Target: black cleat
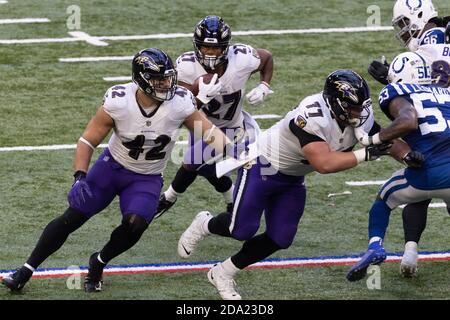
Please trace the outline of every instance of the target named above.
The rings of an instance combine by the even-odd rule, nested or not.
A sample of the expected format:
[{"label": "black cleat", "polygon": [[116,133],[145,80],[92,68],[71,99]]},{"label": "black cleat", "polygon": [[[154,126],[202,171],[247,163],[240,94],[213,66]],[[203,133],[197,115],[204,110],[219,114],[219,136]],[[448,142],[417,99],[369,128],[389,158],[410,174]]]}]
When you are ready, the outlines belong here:
[{"label": "black cleat", "polygon": [[167,200],[164,193],[162,193],[160,197],[158,207],[155,216],[155,218],[158,218],[171,208],[176,202],[176,200],[173,202]]},{"label": "black cleat", "polygon": [[32,271],[24,267],[22,267],[12,274],[2,279],[2,284],[4,285],[12,291],[14,292],[18,292],[22,290],[26,283],[28,282],[32,275]]},{"label": "black cleat", "polygon": [[99,252],[94,252],[91,256],[89,260],[89,270],[87,275],[85,278],[84,284],[85,292],[91,293],[94,292],[101,292],[102,290],[103,278],[102,280],[103,268],[106,266],[97,259]]},{"label": "black cleat", "polygon": [[228,203],[226,207],[226,212],[231,213],[233,212],[233,203]]}]

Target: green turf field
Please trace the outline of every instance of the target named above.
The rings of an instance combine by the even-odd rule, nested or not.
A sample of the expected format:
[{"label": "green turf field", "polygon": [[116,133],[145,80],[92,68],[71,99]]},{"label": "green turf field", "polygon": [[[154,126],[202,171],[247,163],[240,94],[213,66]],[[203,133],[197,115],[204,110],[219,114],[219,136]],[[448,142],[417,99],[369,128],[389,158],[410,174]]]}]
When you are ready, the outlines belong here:
[{"label": "green turf field", "polygon": [[[192,50],[191,38],[175,39],[108,41],[109,46],[96,46],[83,42],[24,44],[0,44],[0,147],[74,144],[102,101],[103,93],[115,83],[103,81],[103,77],[131,75],[130,61],[65,63],[59,62],[59,58],[98,56],[129,56],[146,47],[159,47],[175,58],[183,52]],[[0,19],[25,18],[48,18],[52,22],[32,24],[0,24],[0,39],[68,38],[66,7],[77,4],[81,9],[81,30],[93,36],[113,36],[192,32],[195,23],[207,14],[219,14],[230,24],[232,31],[354,27],[366,27],[368,1],[304,1],[292,0],[270,1],[177,1],[63,0],[9,0],[8,4],[0,4]],[[395,40],[393,31],[378,32],[253,36],[234,36],[232,41],[267,49],[273,53],[275,65],[272,89],[276,92],[268,98],[264,106],[245,108],[252,114],[284,114],[306,96],[321,91],[325,77],[337,68],[351,68],[363,75],[371,85],[373,101],[382,87],[367,74],[367,67],[371,61],[385,54],[389,61],[404,48]],[[27,258],[46,224],[65,210],[67,193],[71,185],[73,150],[0,152],[0,270],[17,268]],[[288,249],[273,255],[277,258],[360,254],[366,250],[368,210],[377,192],[378,186],[351,187],[344,184],[350,180],[384,180],[403,165],[387,158],[341,173],[328,175],[312,174],[307,177],[308,197],[306,208],[294,244]],[[381,271],[381,290],[368,290],[365,281],[350,283],[344,278],[349,266],[317,267],[243,271],[237,277],[238,288],[244,299],[449,299],[449,262],[421,262],[419,278],[406,280],[400,277],[397,263],[383,264]],[[119,275],[105,277],[105,291],[94,296],[85,294],[82,290],[68,290],[65,278],[47,279],[32,279],[21,295],[13,295],[0,287],[0,299],[219,299],[215,289],[208,283],[205,272],[163,274]],[[223,200],[204,179],[199,178],[166,216],[154,222],[135,247],[114,260],[111,264],[134,264],[167,263],[180,261],[176,251],[178,238],[199,211],[207,209],[214,213],[222,212],[225,205]],[[48,259],[41,267],[66,267],[72,265],[86,265],[91,253],[101,248],[121,219],[116,200],[111,206],[72,235],[62,249]],[[450,218],[444,208],[429,209],[428,225],[420,245],[420,251],[446,251],[450,249]],[[210,236],[201,243],[193,261],[222,260],[236,252],[242,246],[238,241]],[[387,252],[400,252],[403,248],[403,234],[400,210],[396,209],[392,216],[385,244]],[[389,27],[393,0],[375,0],[370,3],[381,8],[381,25]],[[450,15],[450,1],[433,0],[441,15]],[[177,166],[169,163],[165,176],[166,187],[176,172]],[[351,190],[352,195],[328,199],[327,194]],[[374,104],[377,120],[384,125],[389,123]],[[277,120],[259,120],[262,129],[270,127]],[[257,83],[257,76],[250,80],[248,90]]]}]

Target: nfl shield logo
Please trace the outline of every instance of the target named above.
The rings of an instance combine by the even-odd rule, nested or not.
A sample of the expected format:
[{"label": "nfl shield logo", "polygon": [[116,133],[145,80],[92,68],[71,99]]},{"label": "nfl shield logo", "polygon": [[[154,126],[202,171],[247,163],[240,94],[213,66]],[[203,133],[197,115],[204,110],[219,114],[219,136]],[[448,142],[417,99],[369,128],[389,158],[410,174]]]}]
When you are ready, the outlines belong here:
[{"label": "nfl shield logo", "polygon": [[146,121],[146,124],[148,127],[151,126],[151,121]]}]

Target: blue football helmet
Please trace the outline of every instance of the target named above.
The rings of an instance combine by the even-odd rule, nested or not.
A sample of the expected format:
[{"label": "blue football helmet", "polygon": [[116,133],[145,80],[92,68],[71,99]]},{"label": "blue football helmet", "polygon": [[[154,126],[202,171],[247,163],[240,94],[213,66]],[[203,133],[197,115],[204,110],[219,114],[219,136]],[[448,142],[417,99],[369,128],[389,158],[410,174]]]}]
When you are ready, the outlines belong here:
[{"label": "blue football helmet", "polygon": [[[366,122],[370,115],[371,101],[369,87],[365,80],[355,72],[351,70],[336,70],[329,75],[326,79],[323,94],[324,99],[329,109],[336,119],[340,120],[347,125],[355,127],[360,127]],[[359,117],[352,116],[351,109],[356,109],[360,111]]]},{"label": "blue football helmet", "polygon": [[166,101],[174,98],[177,81],[177,72],[170,57],[166,53],[159,49],[155,48],[149,48],[139,51],[134,57],[132,63],[132,79],[147,95],[156,100],[161,101]]},{"label": "blue football helmet", "polygon": [[[194,31],[193,41],[196,57],[200,64],[207,70],[213,70],[222,64],[226,62],[229,45],[231,37],[231,28],[225,23],[221,17],[217,16],[207,16],[196,24]],[[203,47],[221,48],[221,52],[219,56],[202,54],[200,50]]]}]

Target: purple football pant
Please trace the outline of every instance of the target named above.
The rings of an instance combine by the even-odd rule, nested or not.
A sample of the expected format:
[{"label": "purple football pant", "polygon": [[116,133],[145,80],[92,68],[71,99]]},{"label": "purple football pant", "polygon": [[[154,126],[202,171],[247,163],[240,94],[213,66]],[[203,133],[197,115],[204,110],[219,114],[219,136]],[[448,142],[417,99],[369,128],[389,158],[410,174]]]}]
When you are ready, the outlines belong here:
[{"label": "purple football pant", "polygon": [[105,149],[88,173],[86,180],[92,192],[92,197],[86,196],[86,201],[80,206],[73,206],[73,208],[84,214],[89,218],[100,212],[108,206],[117,195],[120,199],[120,208],[123,216],[131,214],[141,215],[149,224],[155,215],[163,182],[162,175],[148,175],[140,174],[130,171],[114,160],[108,149]]},{"label": "purple football pant", "polygon": [[306,197],[306,190],[303,176],[296,177],[279,173],[267,175],[261,174],[261,170],[268,167],[261,164],[261,159],[260,157],[255,165],[254,163],[250,169],[241,168],[238,172],[234,196],[234,205],[230,227],[230,233],[235,239],[242,240],[247,240],[253,237],[258,230],[263,211],[265,213],[266,227],[266,232],[270,238],[282,248],[286,248],[291,245],[297,232],[297,227],[304,210]]}]

